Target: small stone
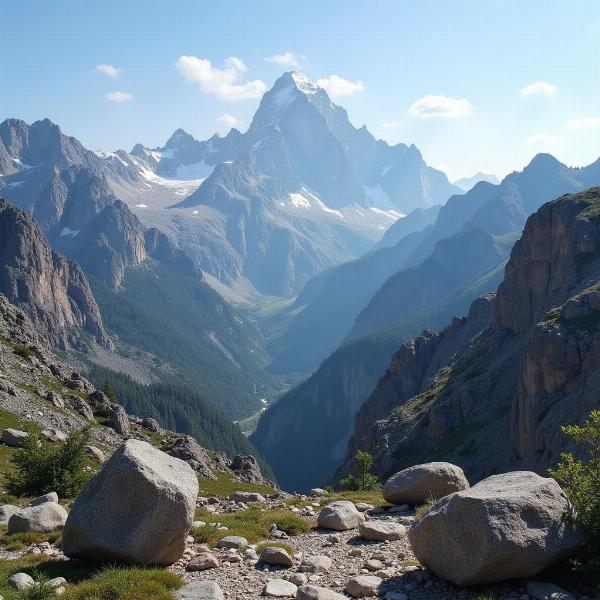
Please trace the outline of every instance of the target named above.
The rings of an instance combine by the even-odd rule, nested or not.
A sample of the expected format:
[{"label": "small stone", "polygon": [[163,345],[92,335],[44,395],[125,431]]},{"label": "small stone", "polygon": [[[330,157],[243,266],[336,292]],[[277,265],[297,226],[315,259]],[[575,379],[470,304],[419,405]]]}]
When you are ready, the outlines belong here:
[{"label": "small stone", "polygon": [[328,493],[325,489],[319,488],[312,488],[309,492],[309,496],[314,497],[320,497],[328,495]]},{"label": "small stone", "polygon": [[378,577],[370,575],[359,575],[348,580],[344,590],[354,598],[358,598],[378,596],[380,586],[382,582],[382,579]]},{"label": "small stone", "polygon": [[63,586],[66,585],[66,579],[63,577],[57,577],[52,579],[47,582],[47,585],[55,589]]},{"label": "small stone", "polygon": [[85,447],[85,451],[88,457],[89,457],[96,462],[100,464],[104,463],[106,461],[106,457],[103,451],[96,447],[92,445],[88,445]]},{"label": "small stone", "polygon": [[186,585],[182,588],[175,592],[174,596],[178,600],[224,600],[224,595],[221,589],[217,583],[212,581],[195,581]]},{"label": "small stone", "polygon": [[292,558],[285,549],[276,547],[266,547],[262,552],[260,556],[260,561],[269,565],[278,565],[287,567],[291,567],[293,564]]},{"label": "small stone", "polygon": [[550,583],[534,581],[526,584],[526,593],[537,600],[574,600],[573,596],[558,586]]},{"label": "small stone", "polygon": [[45,429],[41,431],[41,435],[47,439],[52,442],[66,442],[67,436],[64,432],[57,429]]},{"label": "small stone", "polygon": [[334,591],[322,587],[310,585],[306,585],[299,588],[296,596],[296,600],[347,600],[347,597]]},{"label": "small stone", "polygon": [[294,573],[289,576],[288,580],[297,586],[301,586],[306,584],[308,580],[307,576],[303,573]]},{"label": "small stone", "polygon": [[210,569],[219,567],[219,562],[213,554],[209,552],[202,552],[193,557],[186,567],[186,570],[191,572],[198,571],[202,571]]},{"label": "small stone", "polygon": [[278,597],[294,597],[298,589],[296,585],[289,581],[282,579],[272,579],[268,581],[263,590],[263,595]]},{"label": "small stone", "polygon": [[370,520],[359,525],[359,531],[360,537],[366,540],[373,541],[398,540],[406,535],[406,529],[403,525],[393,522],[378,520]]},{"label": "small stone", "polygon": [[349,556],[354,557],[360,557],[364,554],[363,553],[362,549],[358,548],[352,548],[349,552]]},{"label": "small stone", "polygon": [[377,571],[383,568],[383,565],[381,561],[374,559],[370,559],[365,562],[364,567],[365,568],[369,571]]},{"label": "small stone", "polygon": [[220,540],[217,544],[217,548],[227,548],[240,549],[244,548],[248,545],[248,541],[245,537],[241,536],[226,536]]},{"label": "small stone", "polygon": [[299,569],[302,572],[314,573],[325,572],[329,572],[332,567],[333,563],[330,557],[322,555],[317,555],[313,556],[309,556],[303,559]]}]

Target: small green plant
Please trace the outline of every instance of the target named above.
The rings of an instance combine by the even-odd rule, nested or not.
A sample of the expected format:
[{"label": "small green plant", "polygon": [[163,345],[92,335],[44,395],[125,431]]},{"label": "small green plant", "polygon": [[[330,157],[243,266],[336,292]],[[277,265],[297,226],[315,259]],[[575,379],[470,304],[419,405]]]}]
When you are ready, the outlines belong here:
[{"label": "small green plant", "polygon": [[26,439],[23,446],[15,452],[11,460],[15,469],[7,476],[7,487],[9,492],[18,496],[26,495],[39,495],[54,491],[61,497],[71,498],[77,495],[90,476],[83,470],[87,463],[85,448],[89,441],[89,428],[81,430],[74,430],[63,444],[52,444],[31,433]]},{"label": "small green plant", "polygon": [[49,578],[35,570],[34,570],[31,575],[35,582],[32,586],[21,590],[18,595],[19,600],[46,600],[56,597],[56,590],[48,584]]},{"label": "small green plant", "polygon": [[294,514],[290,514],[289,516],[283,516],[275,520],[276,525],[278,530],[282,531],[288,535],[295,536],[310,531],[312,527],[310,523],[305,519]]},{"label": "small green plant", "polygon": [[16,345],[14,348],[14,353],[24,359],[29,360],[33,354],[32,350],[28,347],[23,345]]},{"label": "small green plant", "polygon": [[425,503],[417,507],[415,513],[415,517],[418,519],[423,517],[431,508],[437,501],[434,497],[430,497],[426,499]]},{"label": "small green plant", "polygon": [[370,472],[373,464],[373,457],[369,452],[358,450],[355,456],[355,460],[358,467],[359,476],[349,475],[340,481],[341,490],[354,491],[360,491],[375,490],[379,489],[381,485],[377,477]]},{"label": "small green plant", "polygon": [[567,452],[561,454],[561,461],[555,469],[549,469],[550,473],[562,486],[576,512],[576,520],[582,531],[586,534],[587,542],[585,551],[581,566],[584,572],[595,573],[598,582],[600,582],[600,411],[596,410],[591,412],[585,423],[581,426],[562,426],[562,431],[574,440],[576,444],[584,450],[585,458],[580,460],[571,453]]}]

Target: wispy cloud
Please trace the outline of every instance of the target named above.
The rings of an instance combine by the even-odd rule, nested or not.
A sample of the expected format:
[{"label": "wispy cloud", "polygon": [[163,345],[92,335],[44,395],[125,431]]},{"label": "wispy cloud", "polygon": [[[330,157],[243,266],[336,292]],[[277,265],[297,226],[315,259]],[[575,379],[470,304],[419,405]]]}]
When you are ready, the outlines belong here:
[{"label": "wispy cloud", "polygon": [[217,118],[217,121],[220,126],[222,131],[227,132],[232,128],[239,126],[241,122],[238,118],[233,115],[226,113]]},{"label": "wispy cloud", "polygon": [[555,94],[558,88],[556,86],[545,81],[538,81],[525,86],[520,89],[520,95],[524,96],[539,95],[551,95]]},{"label": "wispy cloud", "polygon": [[557,136],[545,133],[538,133],[530,135],[526,139],[526,143],[537,146],[551,146],[557,143],[558,140]]},{"label": "wispy cloud", "polygon": [[117,103],[121,103],[126,102],[133,99],[133,95],[127,92],[117,91],[113,91],[105,94],[105,99],[109,101]]},{"label": "wispy cloud", "polygon": [[418,118],[424,119],[433,118],[446,118],[451,119],[465,117],[469,116],[472,112],[473,108],[470,102],[464,98],[461,99],[443,95],[426,95],[413,103],[409,108],[409,113]]},{"label": "wispy cloud", "polygon": [[115,78],[119,77],[122,73],[122,69],[119,68],[113,65],[107,64],[97,64],[96,67],[96,71],[104,74],[110,77]]},{"label": "wispy cloud", "polygon": [[296,68],[300,67],[302,61],[306,59],[306,56],[288,51],[279,54],[275,54],[269,57],[264,58],[266,61],[275,64],[283,66]]},{"label": "wispy cloud", "polygon": [[328,77],[317,80],[317,84],[326,90],[331,97],[340,97],[349,95],[363,91],[364,87],[361,81],[352,82],[334,74]]},{"label": "wispy cloud", "polygon": [[224,100],[237,101],[248,99],[259,98],[267,89],[264,81],[256,80],[242,82],[242,76],[247,71],[247,67],[242,60],[236,57],[228,57],[222,69],[213,66],[210,60],[193,56],[181,55],[176,64],[177,68],[182,76],[189,81],[196,82],[204,93],[210,94]]},{"label": "wispy cloud", "polygon": [[565,125],[568,129],[577,130],[595,130],[600,129],[600,117],[582,117],[567,121]]}]

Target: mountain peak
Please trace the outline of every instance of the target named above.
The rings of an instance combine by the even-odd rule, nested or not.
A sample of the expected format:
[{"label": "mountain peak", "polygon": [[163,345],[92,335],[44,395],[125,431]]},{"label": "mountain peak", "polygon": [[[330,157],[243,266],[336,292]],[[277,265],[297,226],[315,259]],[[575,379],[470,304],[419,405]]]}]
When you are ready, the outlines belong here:
[{"label": "mountain peak", "polygon": [[194,141],[194,137],[179,127],[171,136],[166,142],[165,147],[176,145],[178,145],[185,141]]}]

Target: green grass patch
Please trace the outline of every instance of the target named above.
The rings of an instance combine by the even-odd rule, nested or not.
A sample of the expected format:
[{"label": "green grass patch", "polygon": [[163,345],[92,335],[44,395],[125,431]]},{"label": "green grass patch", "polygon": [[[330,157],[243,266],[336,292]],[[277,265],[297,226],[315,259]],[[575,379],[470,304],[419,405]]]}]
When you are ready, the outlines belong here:
[{"label": "green grass patch", "polygon": [[266,495],[272,494],[275,490],[269,486],[245,483],[239,482],[234,480],[225,473],[215,472],[217,479],[215,480],[199,477],[199,481],[200,495],[211,496],[216,496],[222,498],[228,497],[233,493],[237,491],[254,492]]},{"label": "green grass patch", "polygon": [[13,352],[20,357],[26,360],[29,360],[33,354],[32,350],[28,347],[27,346],[19,344],[14,347]]},{"label": "green grass patch", "polygon": [[290,545],[285,543],[277,542],[263,542],[257,546],[256,550],[259,557],[264,549],[270,547],[274,547],[279,548],[285,550],[291,557],[294,553],[294,548]]},{"label": "green grass patch", "polygon": [[388,504],[383,498],[381,490],[367,490],[363,491],[337,491],[332,493],[317,500],[322,507],[332,502],[342,500],[347,500],[353,502],[353,503],[362,502],[371,504],[375,506],[388,506]]},{"label": "green grass patch", "polygon": [[56,531],[47,533],[27,532],[8,535],[6,526],[0,526],[0,547],[10,551],[15,551],[22,550],[33,544],[38,544],[44,542],[49,542],[58,546],[61,546],[61,531]]},{"label": "green grass patch", "polygon": [[166,570],[152,568],[110,567],[79,561],[50,560],[42,555],[27,555],[14,560],[0,560],[0,595],[6,600],[42,600],[55,597],[54,590],[50,596],[44,594],[44,585],[25,593],[13,590],[7,584],[8,577],[18,572],[26,572],[40,582],[61,576],[67,580],[66,590],[64,600],[173,600],[172,592],[185,584],[180,577]]},{"label": "green grass patch", "polygon": [[[252,544],[268,538],[270,526],[275,523],[278,528],[292,536],[309,531],[315,526],[314,522],[305,519],[287,510],[263,510],[258,507],[252,507],[247,510],[229,514],[214,515],[203,509],[198,509],[196,513],[196,519],[206,522],[206,525],[192,529],[191,534],[198,543],[205,543],[215,547],[219,540],[226,536],[233,535],[243,536]],[[226,531],[218,529],[208,523],[220,523],[228,528]]]}]

